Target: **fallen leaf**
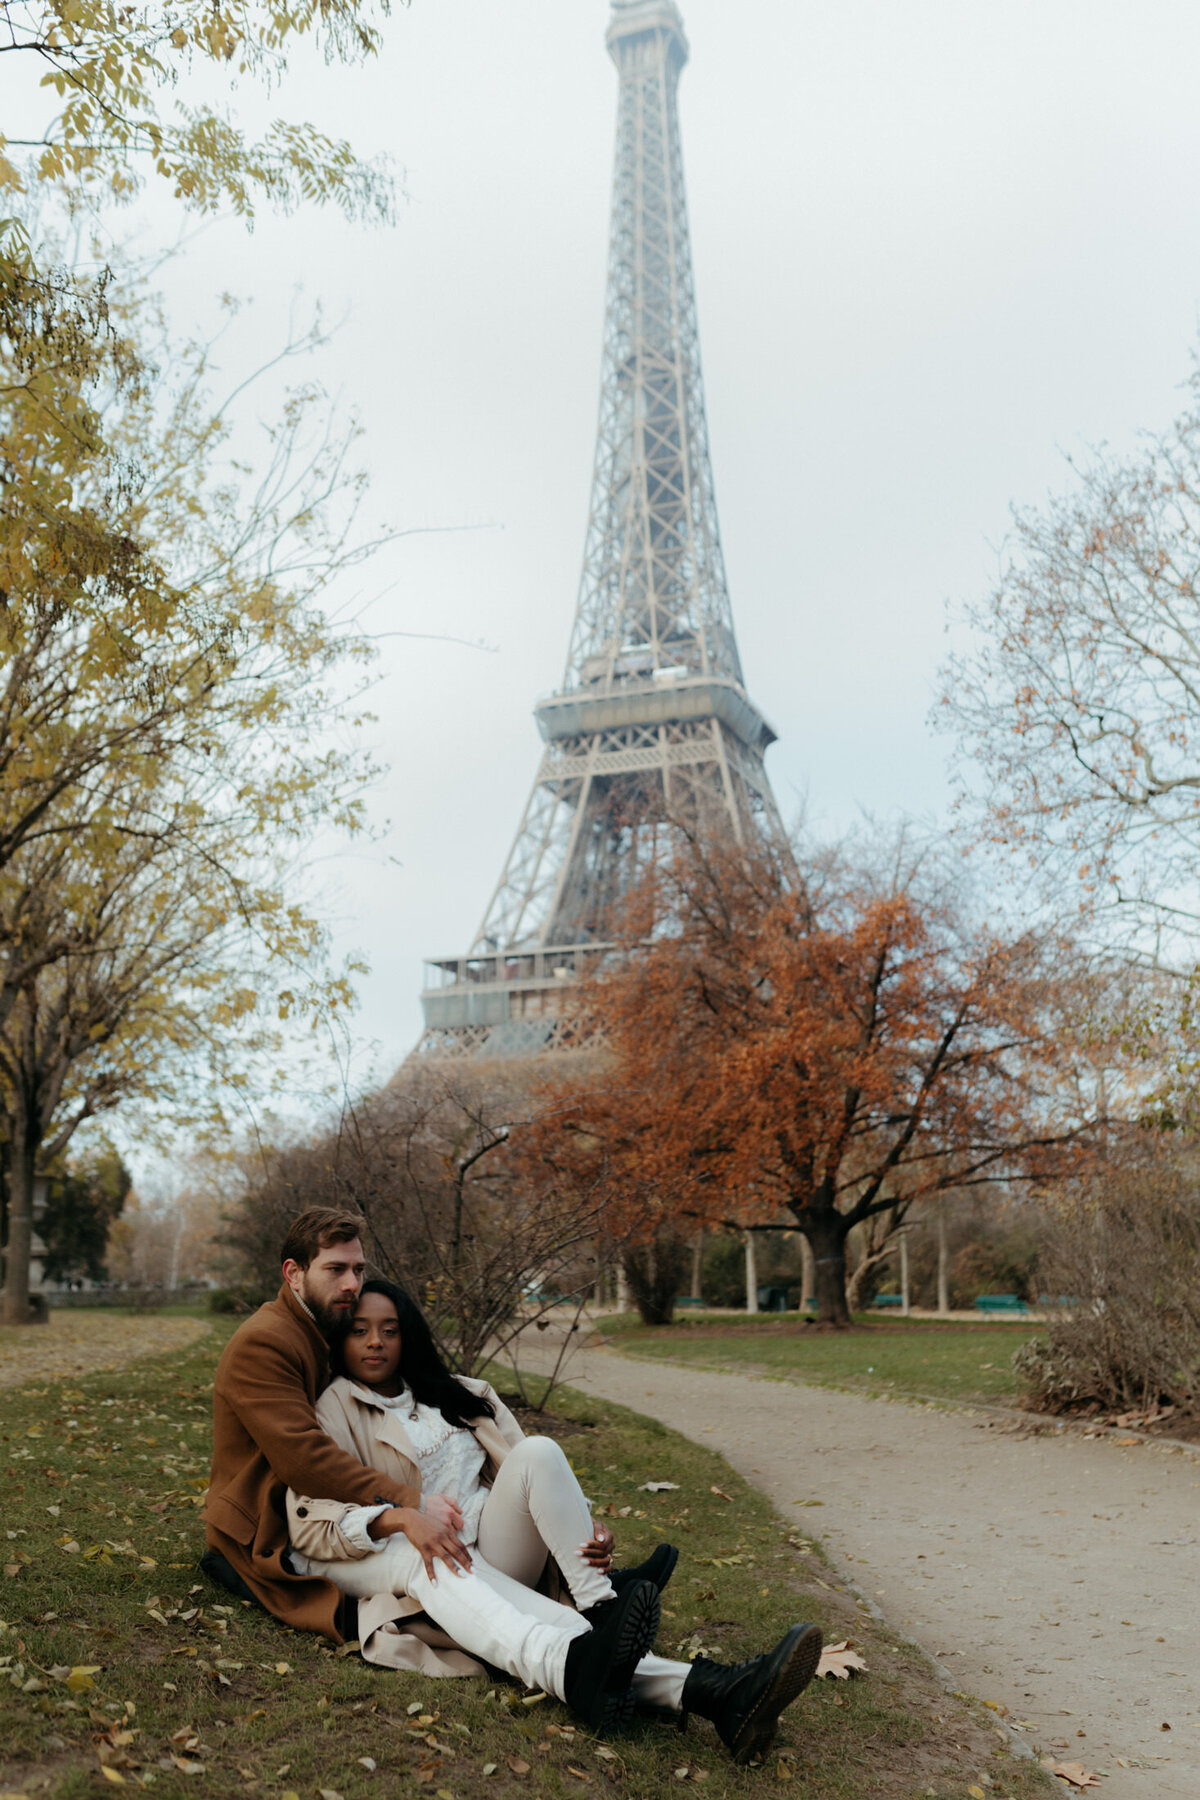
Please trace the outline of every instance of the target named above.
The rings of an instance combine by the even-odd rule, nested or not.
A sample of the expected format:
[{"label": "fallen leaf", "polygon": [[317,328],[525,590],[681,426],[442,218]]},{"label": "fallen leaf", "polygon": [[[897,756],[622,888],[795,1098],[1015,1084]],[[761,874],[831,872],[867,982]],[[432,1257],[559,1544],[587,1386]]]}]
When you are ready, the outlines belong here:
[{"label": "fallen leaf", "polygon": [[848,1641],[823,1647],[816,1673],[818,1677],[831,1677],[841,1680],[848,1679],[851,1673],[866,1672],[867,1666],[864,1660],[854,1651],[849,1648]]},{"label": "fallen leaf", "polygon": [[619,1760],[616,1752],[607,1746],[599,1745],[594,1746],[594,1754],[598,1757],[604,1760]]},{"label": "fallen leaf", "polygon": [[670,1481],[649,1481],[640,1485],[637,1491],[643,1491],[654,1493],[669,1491],[680,1491],[680,1485]]},{"label": "fallen leaf", "polygon": [[286,1675],[292,1672],[291,1665],[285,1661],[277,1661],[274,1666],[275,1672],[280,1675]]},{"label": "fallen leaf", "polygon": [[483,1776],[488,1777],[492,1775],[496,1772],[498,1765],[494,1762],[487,1762],[482,1767],[482,1771]]},{"label": "fallen leaf", "polygon": [[795,1774],[794,1770],[790,1764],[781,1759],[777,1762],[776,1779],[784,1781],[793,1779]]},{"label": "fallen leaf", "polygon": [[968,1793],[971,1797],[971,1800],[986,1800],[985,1791],[977,1784],[971,1784],[968,1788]]},{"label": "fallen leaf", "polygon": [[530,1772],[531,1766],[528,1762],[516,1757],[511,1757],[506,1760],[510,1771],[517,1776],[524,1776]]},{"label": "fallen leaf", "polygon": [[710,1492],[728,1502],[733,1503],[733,1497],[715,1484],[710,1487]]},{"label": "fallen leaf", "polygon": [[364,1756],[357,1759],[360,1765],[365,1768],[368,1772],[372,1773],[376,1771],[377,1765],[376,1760],[368,1756]]},{"label": "fallen leaf", "polygon": [[95,1684],[92,1678],[95,1674],[101,1672],[102,1665],[79,1665],[72,1668],[66,1678],[66,1685],[71,1692],[78,1693],[94,1689]]},{"label": "fallen leaf", "polygon": [[119,1770],[108,1764],[100,1764],[100,1773],[111,1783],[115,1785],[126,1785],[125,1778]]},{"label": "fallen leaf", "polygon": [[1044,1765],[1051,1773],[1079,1790],[1100,1785],[1097,1773],[1086,1770],[1083,1764],[1076,1762],[1057,1762],[1051,1759],[1045,1759]]},{"label": "fallen leaf", "polygon": [[590,1775],[584,1770],[574,1765],[568,1765],[568,1773],[584,1783],[590,1781]]},{"label": "fallen leaf", "polygon": [[687,1765],[682,1765],[674,1769],[673,1774],[676,1779],[683,1780],[687,1778],[689,1771]]},{"label": "fallen leaf", "polygon": [[321,1800],[344,1800],[344,1798],[338,1791],[331,1788],[322,1787],[317,1790]]}]

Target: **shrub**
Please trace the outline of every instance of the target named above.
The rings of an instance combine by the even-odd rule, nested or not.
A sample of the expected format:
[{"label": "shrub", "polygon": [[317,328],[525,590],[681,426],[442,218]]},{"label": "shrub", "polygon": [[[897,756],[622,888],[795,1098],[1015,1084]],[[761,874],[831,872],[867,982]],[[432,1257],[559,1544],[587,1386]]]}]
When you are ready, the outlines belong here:
[{"label": "shrub", "polygon": [[1200,1414],[1200,1165],[1195,1150],[1140,1131],[1108,1154],[1104,1163],[1068,1197],[1051,1225],[1041,1262],[1043,1291],[1064,1298],[1045,1334],[1016,1359],[1026,1401],[1044,1409],[1063,1411],[1088,1406],[1121,1411],[1172,1405],[1184,1414]]}]

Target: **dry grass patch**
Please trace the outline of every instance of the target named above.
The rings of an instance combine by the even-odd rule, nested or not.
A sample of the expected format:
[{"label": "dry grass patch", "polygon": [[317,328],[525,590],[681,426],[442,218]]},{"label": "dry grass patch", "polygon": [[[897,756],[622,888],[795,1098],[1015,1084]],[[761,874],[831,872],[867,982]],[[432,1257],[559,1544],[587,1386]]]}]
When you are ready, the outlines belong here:
[{"label": "dry grass patch", "polygon": [[[1,1452],[7,1497],[6,1570],[0,1585],[0,1791],[30,1791],[54,1800],[146,1786],[163,1800],[208,1794],[364,1800],[405,1792],[445,1800],[556,1800],[614,1789],[635,1800],[693,1787],[731,1800],[781,1789],[829,1800],[951,1800],[974,1784],[1001,1800],[1046,1793],[1046,1778],[1030,1761],[1014,1759],[988,1716],[947,1694],[924,1657],[873,1621],[820,1554],[717,1457],[640,1416],[559,1390],[554,1401],[566,1449],[597,1508],[613,1518],[625,1560],[634,1561],[666,1536],[684,1551],[665,1603],[660,1651],[687,1655],[699,1645],[733,1659],[767,1646],[795,1617],[815,1618],[832,1638],[852,1637],[870,1668],[866,1677],[812,1689],[788,1712],[767,1768],[736,1770],[704,1721],[680,1735],[673,1722],[649,1718],[611,1745],[590,1737],[555,1702],[497,1684],[414,1680],[365,1666],[355,1654],[293,1632],[210,1587],[198,1573],[213,1364],[228,1327],[222,1322],[205,1341],[118,1373],[23,1388],[6,1397]],[[669,1494],[642,1491],[651,1479],[678,1483]]]}]

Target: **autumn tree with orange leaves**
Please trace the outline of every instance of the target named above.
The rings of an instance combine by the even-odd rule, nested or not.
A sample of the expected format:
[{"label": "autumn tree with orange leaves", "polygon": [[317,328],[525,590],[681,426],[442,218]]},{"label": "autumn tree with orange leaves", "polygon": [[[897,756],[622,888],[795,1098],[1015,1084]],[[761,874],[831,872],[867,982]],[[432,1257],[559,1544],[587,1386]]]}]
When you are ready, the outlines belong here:
[{"label": "autumn tree with orange leaves", "polygon": [[604,1078],[563,1101],[558,1124],[591,1174],[602,1169],[611,1230],[619,1240],[649,1240],[666,1224],[800,1227],[814,1251],[820,1322],[846,1327],[846,1239],[854,1227],[888,1212],[898,1224],[915,1203],[948,1189],[1049,1174],[1074,1154],[1087,1134],[1086,1084],[1071,1065],[1067,1011],[1078,996],[1063,977],[1063,946],[980,922],[929,860],[893,845],[887,873],[843,852],[799,858],[765,849],[754,853],[682,835],[676,856],[646,879],[624,916],[624,954],[581,988],[577,1003],[602,1026],[611,1052]]}]

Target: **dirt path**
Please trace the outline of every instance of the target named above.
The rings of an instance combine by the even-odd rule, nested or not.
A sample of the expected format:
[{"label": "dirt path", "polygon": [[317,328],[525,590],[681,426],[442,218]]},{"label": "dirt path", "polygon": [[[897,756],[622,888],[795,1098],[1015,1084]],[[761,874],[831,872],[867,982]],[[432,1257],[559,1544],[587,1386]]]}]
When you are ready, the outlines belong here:
[{"label": "dirt path", "polygon": [[150,1313],[124,1317],[107,1311],[52,1309],[47,1325],[0,1329],[0,1389],[35,1381],[54,1381],[118,1368],[143,1356],[159,1354],[188,1345],[212,1329],[204,1320],[167,1318]]},{"label": "dirt path", "polygon": [[1198,1800],[1200,1785],[1200,1458],[1168,1447],[1014,1433],[991,1416],[867,1398],[826,1389],[636,1360],[595,1347],[575,1354],[568,1377],[572,1384],[645,1413],[715,1448],[770,1496],[786,1519],[813,1532],[891,1622],[941,1660],[964,1690],[1007,1708],[1030,1742],[1110,1775],[1098,1791],[1109,1800]]}]

